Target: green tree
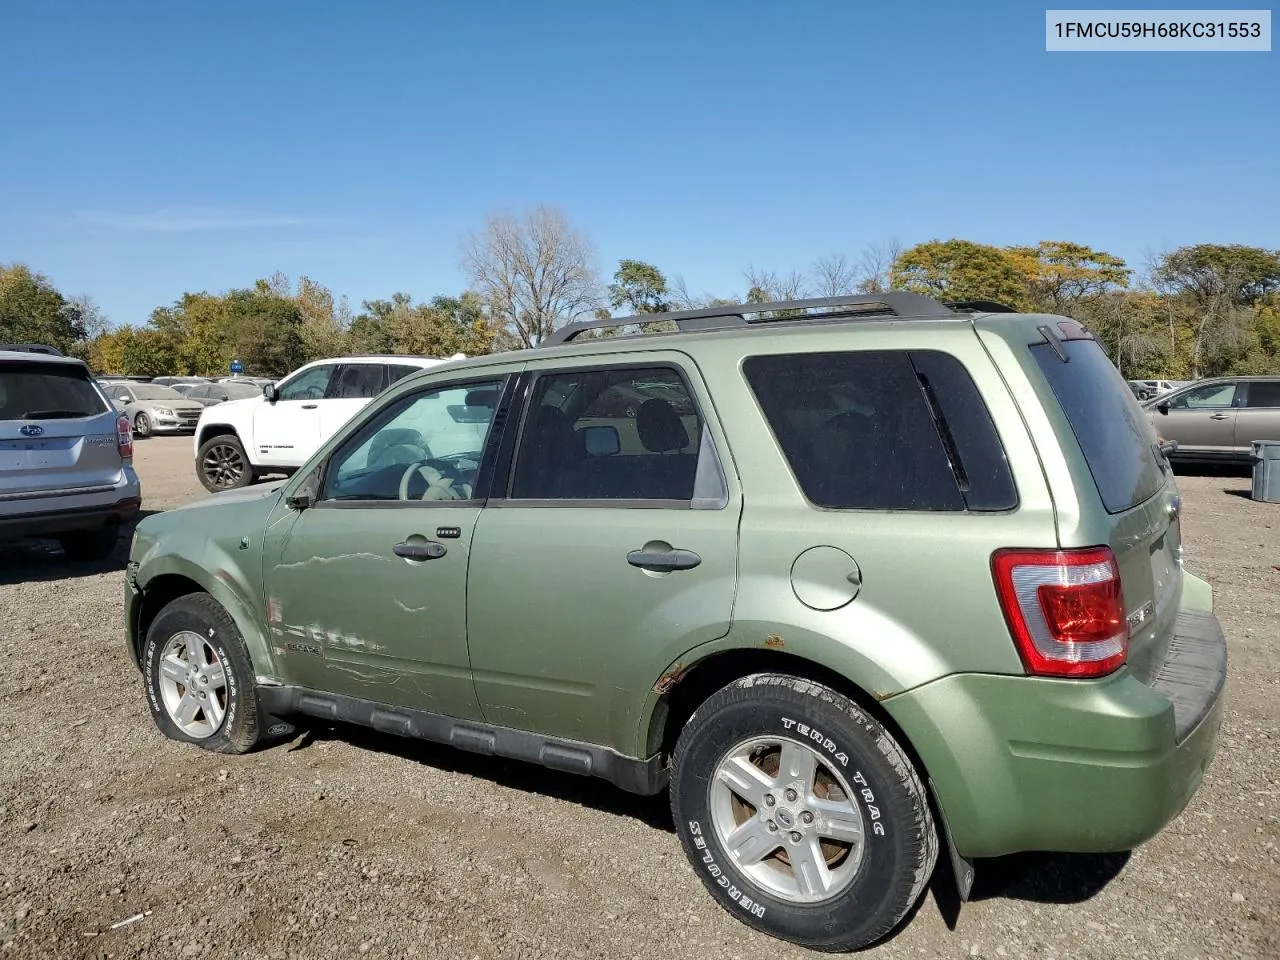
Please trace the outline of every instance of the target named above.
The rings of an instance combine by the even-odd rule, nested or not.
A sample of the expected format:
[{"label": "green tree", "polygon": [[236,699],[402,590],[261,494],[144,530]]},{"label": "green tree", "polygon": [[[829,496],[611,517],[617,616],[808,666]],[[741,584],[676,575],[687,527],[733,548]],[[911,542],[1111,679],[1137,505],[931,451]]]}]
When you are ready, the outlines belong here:
[{"label": "green tree", "polygon": [[1185,331],[1189,354],[1189,369],[1193,377],[1267,368],[1275,369],[1275,355],[1268,352],[1263,337],[1270,330],[1262,315],[1271,298],[1280,288],[1280,252],[1240,245],[1201,244],[1179,248],[1163,255],[1154,266],[1151,279],[1167,300],[1172,322]]},{"label": "green tree", "polygon": [[650,314],[666,312],[672,308],[668,299],[668,280],[657,267],[642,261],[631,259],[621,259],[613,281],[608,288],[610,305],[615,309],[624,308],[631,314]]},{"label": "green tree", "polygon": [[62,295],[46,276],[33,272],[24,264],[0,265],[0,341],[15,342],[35,342],[52,346],[65,353],[72,353],[86,337],[82,308]]},{"label": "green tree", "polygon": [[1027,276],[1018,257],[1000,248],[957,239],[921,243],[906,250],[894,261],[890,274],[891,288],[920,293],[944,300],[988,299],[1023,309],[1029,302]]},{"label": "green tree", "polygon": [[1032,309],[1064,314],[1075,302],[1114,290],[1128,287],[1131,272],[1123,259],[1081,244],[1059,241],[1042,241],[1034,247],[1010,247],[1005,249],[1025,276],[1028,304]]}]

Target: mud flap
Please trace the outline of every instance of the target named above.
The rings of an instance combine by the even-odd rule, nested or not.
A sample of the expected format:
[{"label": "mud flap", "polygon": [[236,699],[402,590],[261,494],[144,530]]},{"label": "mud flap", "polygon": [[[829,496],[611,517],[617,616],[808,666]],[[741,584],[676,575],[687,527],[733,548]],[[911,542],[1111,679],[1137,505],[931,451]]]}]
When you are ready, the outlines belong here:
[{"label": "mud flap", "polygon": [[973,887],[975,872],[973,861],[960,855],[955,847],[943,808],[931,778],[928,782],[929,791],[933,799],[938,821],[942,831],[952,868],[958,895],[962,902],[968,902]]}]

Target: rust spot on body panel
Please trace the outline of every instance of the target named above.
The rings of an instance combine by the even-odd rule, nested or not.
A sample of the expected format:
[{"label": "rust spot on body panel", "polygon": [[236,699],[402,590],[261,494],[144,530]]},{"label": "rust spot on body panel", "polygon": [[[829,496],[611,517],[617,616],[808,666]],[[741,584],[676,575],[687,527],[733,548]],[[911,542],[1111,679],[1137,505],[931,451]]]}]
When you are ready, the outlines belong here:
[{"label": "rust spot on body panel", "polygon": [[659,695],[664,695],[677,685],[687,671],[683,664],[677,663],[672,668],[661,675],[653,686],[653,692]]},{"label": "rust spot on body panel", "polygon": [[770,635],[764,639],[764,647],[771,649],[782,649],[786,646],[783,638],[777,635]]}]

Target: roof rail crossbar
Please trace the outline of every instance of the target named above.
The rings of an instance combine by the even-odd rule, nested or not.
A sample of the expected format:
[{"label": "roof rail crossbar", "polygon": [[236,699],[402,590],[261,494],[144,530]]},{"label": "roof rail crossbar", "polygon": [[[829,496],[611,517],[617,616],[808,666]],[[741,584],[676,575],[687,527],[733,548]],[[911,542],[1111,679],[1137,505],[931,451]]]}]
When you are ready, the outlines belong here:
[{"label": "roof rail crossbar", "polygon": [[731,304],[656,314],[644,314],[627,317],[596,319],[573,322],[554,332],[541,344],[547,346],[568,343],[587,331],[667,322],[674,323],[681,332],[713,330],[753,323],[780,321],[848,319],[889,314],[899,317],[929,317],[954,316],[955,310],[933,299],[919,294],[895,292],[879,294],[857,295],[759,303]]}]

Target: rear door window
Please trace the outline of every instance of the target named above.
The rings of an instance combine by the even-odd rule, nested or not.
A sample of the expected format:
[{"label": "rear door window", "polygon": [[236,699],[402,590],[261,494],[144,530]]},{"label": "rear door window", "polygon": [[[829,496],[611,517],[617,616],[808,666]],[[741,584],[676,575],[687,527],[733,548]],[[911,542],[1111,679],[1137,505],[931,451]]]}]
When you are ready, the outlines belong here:
[{"label": "rear door window", "polygon": [[368,363],[340,365],[329,384],[325,399],[369,399],[381,392],[385,385],[385,368],[383,364]]},{"label": "rear door window", "polygon": [[8,362],[0,364],[0,420],[66,419],[92,417],[107,411],[105,403],[82,368],[69,364]]},{"label": "rear door window", "polygon": [[1249,382],[1246,406],[1250,408],[1280,408],[1280,381],[1273,382]]},{"label": "rear door window", "polygon": [[[1105,508],[1111,513],[1121,512],[1146,501],[1160,489],[1164,480],[1152,431],[1116,368],[1093,339],[1072,339],[1055,344],[1033,343],[1031,353],[1070,425],[1089,468]],[[1065,363],[1054,348],[1063,350],[1068,359]],[[1223,405],[1230,406],[1229,396]]]},{"label": "rear door window", "polygon": [[394,364],[387,367],[388,373],[388,385],[396,382],[403,378],[420,371],[423,368],[411,365],[404,365]]},{"label": "rear door window", "polygon": [[[671,367],[617,367],[544,373],[535,382],[532,400],[523,426],[510,494],[513,499],[609,501],[664,501],[674,503],[716,499],[724,492],[703,434],[703,422],[683,377]],[[701,482],[706,489],[698,490],[700,462],[706,462]]]},{"label": "rear door window", "polygon": [[759,356],[745,360],[744,374],[805,496],[817,506],[840,509],[886,509],[932,511],[1007,510],[1017,505],[1016,489],[993,422],[971,378],[956,358],[936,351],[861,351],[855,352]]}]

